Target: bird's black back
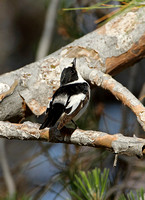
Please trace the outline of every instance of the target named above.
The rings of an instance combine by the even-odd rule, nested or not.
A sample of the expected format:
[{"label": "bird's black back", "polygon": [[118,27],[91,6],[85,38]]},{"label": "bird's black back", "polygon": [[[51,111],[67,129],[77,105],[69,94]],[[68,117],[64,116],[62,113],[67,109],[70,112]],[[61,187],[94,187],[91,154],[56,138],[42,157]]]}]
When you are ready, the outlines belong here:
[{"label": "bird's black back", "polygon": [[88,83],[84,82],[82,83],[80,83],[70,84],[62,86],[54,93],[53,98],[54,100],[57,96],[62,95],[66,95],[67,93],[68,97],[79,94],[80,93],[87,94],[88,92]]}]

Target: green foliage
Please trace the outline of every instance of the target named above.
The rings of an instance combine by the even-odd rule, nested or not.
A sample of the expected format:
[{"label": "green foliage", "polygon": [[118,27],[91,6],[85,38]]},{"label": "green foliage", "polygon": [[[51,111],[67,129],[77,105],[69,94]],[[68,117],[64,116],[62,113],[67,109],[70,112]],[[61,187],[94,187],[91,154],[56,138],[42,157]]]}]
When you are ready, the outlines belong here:
[{"label": "green foliage", "polygon": [[145,6],[144,1],[145,0],[112,0],[115,2],[119,2],[123,4],[113,5],[115,4],[110,4],[110,0],[104,0],[96,4],[92,5],[89,7],[73,8],[66,8],[62,9],[65,11],[76,10],[86,10],[99,9],[114,8],[121,8],[132,5],[133,6],[139,7],[141,6]]},{"label": "green foliage", "polygon": [[[103,0],[101,1],[96,4],[92,5],[89,7],[72,8],[66,8],[62,9],[65,11],[80,10],[84,10],[88,11],[94,9],[110,9],[114,8],[116,9],[112,12],[108,14],[107,14],[95,22],[97,23],[102,22],[104,22],[100,24],[102,25],[113,18],[114,17],[120,14],[125,12],[126,11],[130,10],[135,7],[144,7],[145,5],[145,1],[143,0],[112,0],[114,1],[108,0]],[[112,4],[112,2],[119,2],[119,4]]]},{"label": "green foliage", "polygon": [[144,196],[144,191],[145,190],[141,189],[140,190],[135,193],[134,193],[131,191],[129,191],[131,192],[126,195],[128,197],[126,197],[123,195],[120,196],[119,200],[127,200],[125,199],[130,200],[144,200],[145,199]]},{"label": "green foliage", "polygon": [[[72,200],[106,200],[107,191],[109,190],[110,182],[109,184],[108,174],[109,176],[109,171],[108,169],[104,169],[104,170],[101,174],[101,170],[99,168],[95,168],[94,170],[86,172],[82,171],[80,171],[76,176],[75,174],[75,179],[72,184],[71,182],[69,193],[71,197]],[[140,191],[131,191],[125,195],[123,193],[119,198],[119,200],[145,200],[144,196],[144,192],[145,193],[143,189],[138,190]]]},{"label": "green foliage", "polygon": [[80,171],[78,175],[75,175],[75,179],[72,186],[71,185],[72,189],[73,190],[69,191],[72,198],[72,199],[79,200],[101,200],[99,199],[103,200],[107,199],[105,198],[109,182],[108,179],[109,171],[108,169],[104,169],[104,170],[101,174],[101,170],[99,168],[95,168],[95,169],[89,172]]}]

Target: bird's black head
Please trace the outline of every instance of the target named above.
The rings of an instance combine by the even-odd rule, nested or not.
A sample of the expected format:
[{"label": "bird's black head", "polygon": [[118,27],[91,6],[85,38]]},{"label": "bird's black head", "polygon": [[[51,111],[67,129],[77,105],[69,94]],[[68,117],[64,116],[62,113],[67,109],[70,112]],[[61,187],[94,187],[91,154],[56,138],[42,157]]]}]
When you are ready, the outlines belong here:
[{"label": "bird's black head", "polygon": [[64,69],[62,72],[60,81],[61,85],[64,85],[71,82],[78,80],[78,75],[76,69],[76,58],[75,58],[72,63],[72,66],[70,66]]}]

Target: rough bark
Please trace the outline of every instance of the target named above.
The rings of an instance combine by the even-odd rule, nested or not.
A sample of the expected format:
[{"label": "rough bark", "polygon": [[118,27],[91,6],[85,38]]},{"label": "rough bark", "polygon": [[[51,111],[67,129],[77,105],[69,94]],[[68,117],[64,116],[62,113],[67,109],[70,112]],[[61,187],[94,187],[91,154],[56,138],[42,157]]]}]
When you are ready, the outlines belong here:
[{"label": "rough bark", "polygon": [[[66,65],[71,64],[72,58],[77,57],[79,61],[78,69],[81,73],[84,78],[91,81],[89,78],[89,75],[93,69],[99,69],[99,70],[110,74],[116,72],[116,73],[141,59],[145,56],[145,46],[143,38],[144,38],[145,28],[144,24],[145,20],[145,8],[141,8],[129,12],[115,18],[102,27],[77,40],[60,50],[37,62],[33,63],[13,72],[6,74],[0,76],[0,88],[2,88],[4,83],[9,89],[13,85],[14,81],[18,81],[18,85],[12,95],[6,98],[4,102],[1,103],[0,108],[0,120],[8,120],[15,121],[24,117],[26,113],[26,104],[35,115],[39,115],[43,113],[47,105],[48,101],[51,97],[54,91],[58,88],[59,84],[60,73],[62,69]],[[91,71],[88,71],[88,66]],[[9,105],[11,101],[11,107]],[[134,45],[136,47],[134,50]]]},{"label": "rough bark", "polygon": [[[81,75],[92,84],[97,85],[109,90],[126,105],[131,108],[136,115],[139,122],[145,131],[145,108],[129,91],[107,74],[108,73],[112,75],[119,72],[129,66],[137,62],[141,59],[145,57],[145,28],[144,24],[145,20],[145,8],[134,9],[115,18],[100,28],[77,40],[56,52],[41,60],[26,66],[20,69],[0,76],[0,120],[3,121],[9,120],[11,122],[17,122],[26,116],[31,114],[40,115],[45,111],[46,107],[54,92],[59,86],[60,74],[63,68],[71,63],[74,57],[77,57],[77,68]],[[7,137],[11,137],[11,131],[7,126]],[[35,130],[35,125],[34,124],[34,132],[38,133],[40,132]],[[18,127],[25,126],[25,125],[17,125]],[[0,127],[1,128],[3,122],[1,122]],[[27,136],[27,132],[23,131]],[[20,138],[24,136],[21,134]],[[15,126],[13,123],[11,126]],[[109,137],[115,137],[114,135]]]},{"label": "rough bark", "polygon": [[115,153],[116,154],[121,154],[131,156],[137,156],[141,158],[145,153],[145,139],[138,138],[134,136],[135,137],[126,137],[121,134],[110,135],[106,133],[98,131],[94,131],[90,130],[86,131],[78,129],[74,130],[75,129],[64,128],[60,131],[59,131],[55,128],[49,129],[47,128],[43,130],[39,130],[39,124],[32,123],[30,122],[26,122],[22,124],[14,124],[7,122],[0,122],[0,137],[3,137],[9,139],[33,140],[39,140],[48,141],[54,143],[62,143],[73,144],[83,146],[88,146],[98,148],[105,148]]}]

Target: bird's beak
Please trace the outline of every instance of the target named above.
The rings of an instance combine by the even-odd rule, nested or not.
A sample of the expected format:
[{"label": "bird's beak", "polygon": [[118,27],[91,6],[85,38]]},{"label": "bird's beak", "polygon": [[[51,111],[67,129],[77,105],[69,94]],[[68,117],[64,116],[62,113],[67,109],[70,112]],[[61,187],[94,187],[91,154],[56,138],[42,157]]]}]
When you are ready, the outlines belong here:
[{"label": "bird's beak", "polygon": [[76,59],[75,57],[72,63],[75,68],[76,66]]}]

